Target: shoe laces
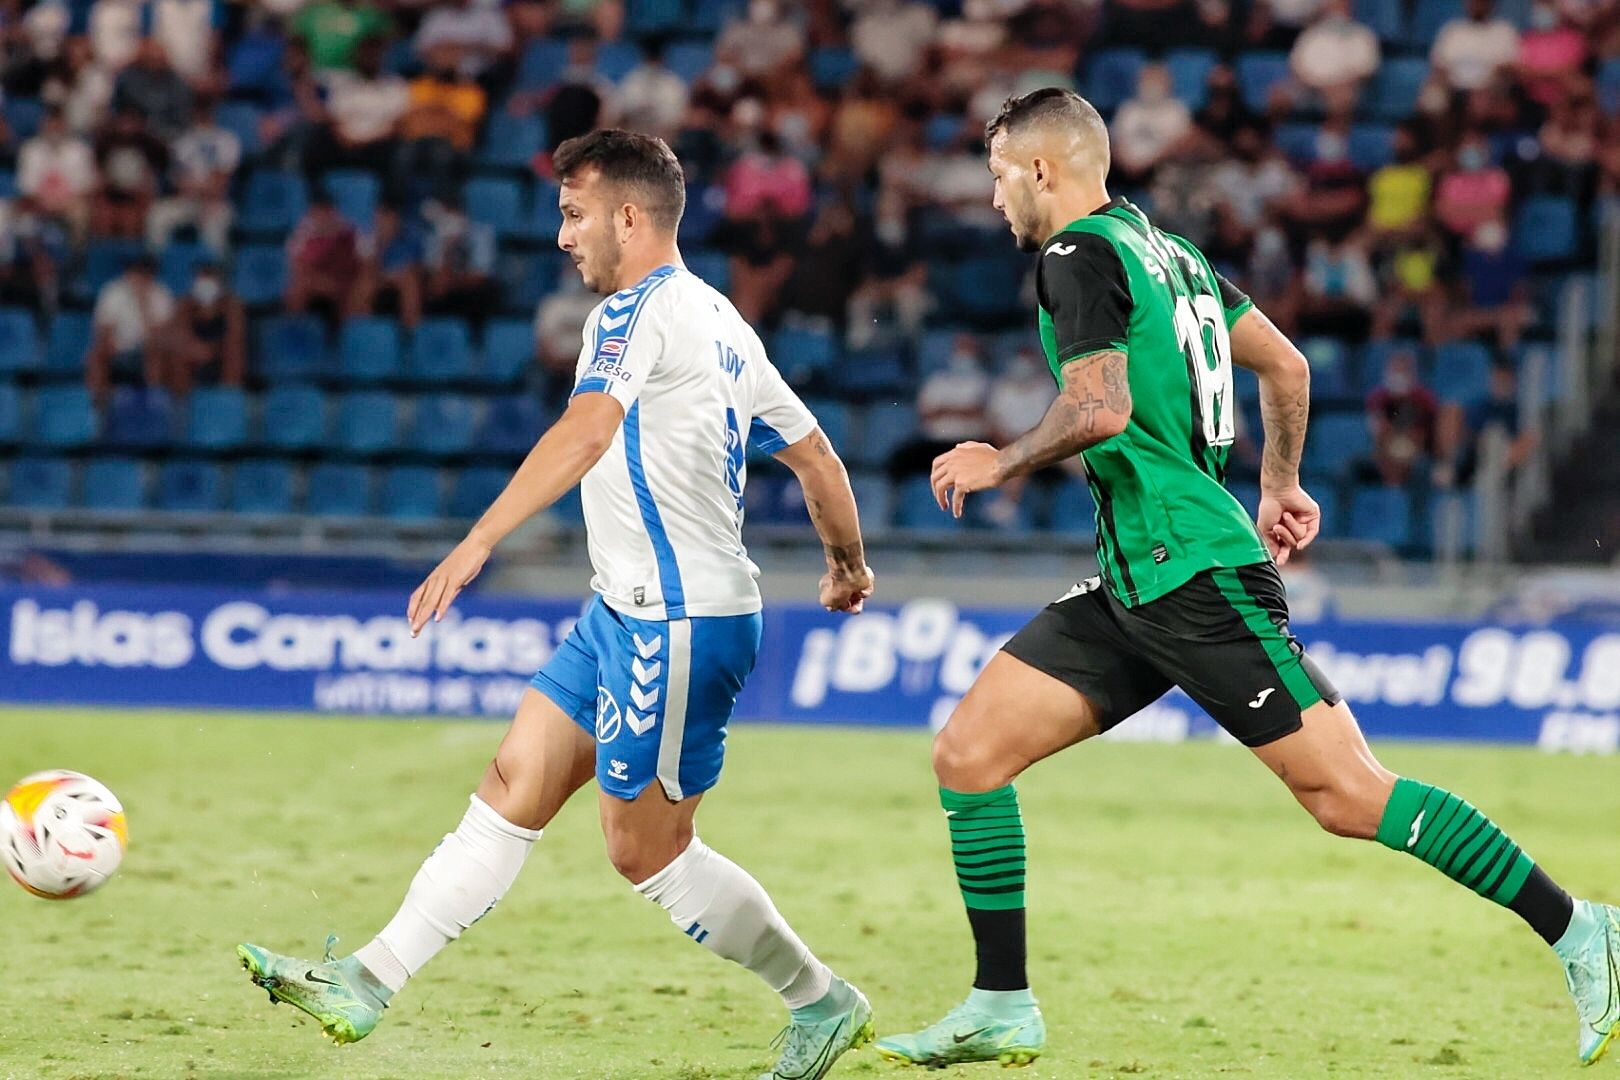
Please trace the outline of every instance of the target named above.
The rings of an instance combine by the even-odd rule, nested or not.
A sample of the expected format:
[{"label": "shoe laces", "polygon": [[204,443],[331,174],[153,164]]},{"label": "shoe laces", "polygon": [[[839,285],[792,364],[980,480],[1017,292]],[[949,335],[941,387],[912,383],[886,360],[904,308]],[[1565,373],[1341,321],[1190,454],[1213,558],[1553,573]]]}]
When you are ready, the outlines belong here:
[{"label": "shoe laces", "polygon": [[325,942],[323,957],[323,963],[331,964],[335,962],[335,958],[333,954],[333,948],[340,940],[337,934],[328,932]]}]

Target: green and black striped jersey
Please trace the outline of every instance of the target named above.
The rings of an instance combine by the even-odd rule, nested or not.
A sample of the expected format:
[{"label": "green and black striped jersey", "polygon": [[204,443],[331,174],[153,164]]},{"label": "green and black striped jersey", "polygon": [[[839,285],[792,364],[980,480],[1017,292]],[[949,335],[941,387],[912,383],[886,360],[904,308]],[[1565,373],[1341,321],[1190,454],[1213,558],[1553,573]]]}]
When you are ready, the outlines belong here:
[{"label": "green and black striped jersey", "polygon": [[1115,349],[1126,353],[1133,412],[1125,431],[1082,452],[1097,510],[1098,558],[1106,584],[1121,602],[1131,607],[1159,598],[1208,568],[1251,565],[1269,557],[1247,512],[1223,486],[1229,450],[1235,434],[1229,327],[1252,306],[1250,300],[1211,268],[1205,256],[1184,239],[1156,229],[1137,207],[1119,198],[1065,227],[1043,244],[1037,271],[1040,335],[1053,375],[1061,383],[1061,368],[1076,358]]}]

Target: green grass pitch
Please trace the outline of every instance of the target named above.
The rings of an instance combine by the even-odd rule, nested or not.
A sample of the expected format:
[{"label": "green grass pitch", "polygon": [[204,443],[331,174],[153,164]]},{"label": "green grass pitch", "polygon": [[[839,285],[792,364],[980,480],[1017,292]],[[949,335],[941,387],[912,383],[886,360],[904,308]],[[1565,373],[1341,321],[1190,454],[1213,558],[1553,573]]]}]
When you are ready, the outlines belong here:
[{"label": "green grass pitch", "polygon": [[[514,1078],[529,1080],[737,1080],[763,1070],[783,1014],[756,979],[695,947],[612,872],[602,855],[592,793],[583,793],[545,833],[511,896],[403,992],[374,1037],[352,1047],[332,1047],[306,1019],[249,986],[232,953],[239,939],[315,955],[329,929],[356,948],[390,915],[421,858],[455,822],[501,731],[500,725],[178,713],[0,710],[0,783],[45,766],[81,769],[109,782],[128,807],[133,844],[120,875],[98,895],[67,903],[44,902],[0,881],[0,1079]],[[1033,770],[1020,785],[1030,835],[1032,975],[1050,1026],[1049,1055],[1018,1077],[1463,1078],[1518,1080],[1574,1074],[1574,1018],[1554,959],[1519,921],[1404,856],[1320,834],[1265,769],[1236,746],[1108,744],[1077,748]],[[967,988],[971,952],[921,734],[739,725],[723,782],[698,816],[704,839],[754,872],[818,953],[870,994],[881,1035],[933,1020]],[[1477,802],[1575,892],[1620,896],[1620,789],[1613,760],[1546,756],[1530,751],[1390,744],[1381,748],[1390,767],[1451,787]],[[907,1076],[868,1049],[845,1058],[833,1076]],[[1004,1075],[980,1065],[956,1072],[968,1078]]]}]

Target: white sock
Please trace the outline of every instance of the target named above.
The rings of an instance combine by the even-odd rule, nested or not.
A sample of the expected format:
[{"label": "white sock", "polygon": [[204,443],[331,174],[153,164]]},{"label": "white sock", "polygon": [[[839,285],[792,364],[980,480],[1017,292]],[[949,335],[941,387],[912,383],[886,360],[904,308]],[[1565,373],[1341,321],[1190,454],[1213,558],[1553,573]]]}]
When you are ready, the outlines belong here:
[{"label": "white sock", "polygon": [[814,956],[779,913],[762,886],[745,871],[694,837],[686,850],[662,870],[634,888],[666,909],[677,928],[716,954],[754,972],[781,995],[788,1008],[794,1009],[815,1003],[829,992],[832,972]]},{"label": "white sock", "polygon": [[378,980],[396,992],[446,945],[488,912],[512,885],[532,845],[541,835],[541,831],[521,828],[509,822],[476,795],[472,795],[468,810],[454,832],[447,834],[419,869],[398,912],[373,941],[355,952],[355,956]]}]

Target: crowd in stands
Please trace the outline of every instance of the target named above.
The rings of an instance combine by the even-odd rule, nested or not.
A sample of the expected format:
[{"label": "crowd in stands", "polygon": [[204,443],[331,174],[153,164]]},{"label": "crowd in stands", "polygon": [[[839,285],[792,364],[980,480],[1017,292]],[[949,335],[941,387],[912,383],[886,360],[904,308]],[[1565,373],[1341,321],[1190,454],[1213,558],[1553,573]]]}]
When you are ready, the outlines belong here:
[{"label": "crowd in stands", "polygon": [[[1078,88],[1110,120],[1114,189],[1205,250],[1312,357],[1319,405],[1308,465],[1336,532],[1423,550],[1431,490],[1467,488],[1482,430],[1506,430],[1518,462],[1535,443],[1515,404],[1521,357],[1549,341],[1560,290],[1591,268],[1601,200],[1620,193],[1620,0],[488,0],[0,1],[0,305],[0,442],[27,448],[10,478],[9,503],[99,505],[91,475],[140,476],[138,506],[427,516],[470,513],[567,394],[591,297],[553,246],[557,215],[548,157],[561,140],[610,123],[656,132],[676,147],[690,182],[681,242],[691,268],[728,292],[849,453],[876,516],[906,527],[945,527],[921,484],[933,453],[964,438],[1004,439],[1032,425],[1053,392],[1033,329],[1029,268],[991,204],[981,128],[1009,94],[1053,83]],[[981,503],[975,525],[1084,531],[1090,512],[1082,479],[1063,472]],[[1245,431],[1234,453],[1234,490],[1252,503],[1259,425],[1253,383],[1240,383]],[[752,512],[767,520],[793,514],[785,478],[762,470]],[[227,402],[244,417],[239,435],[198,440]],[[320,418],[306,442],[278,428],[301,404]],[[434,451],[418,437],[449,416],[467,429]],[[433,496],[394,500],[415,481]]]}]

